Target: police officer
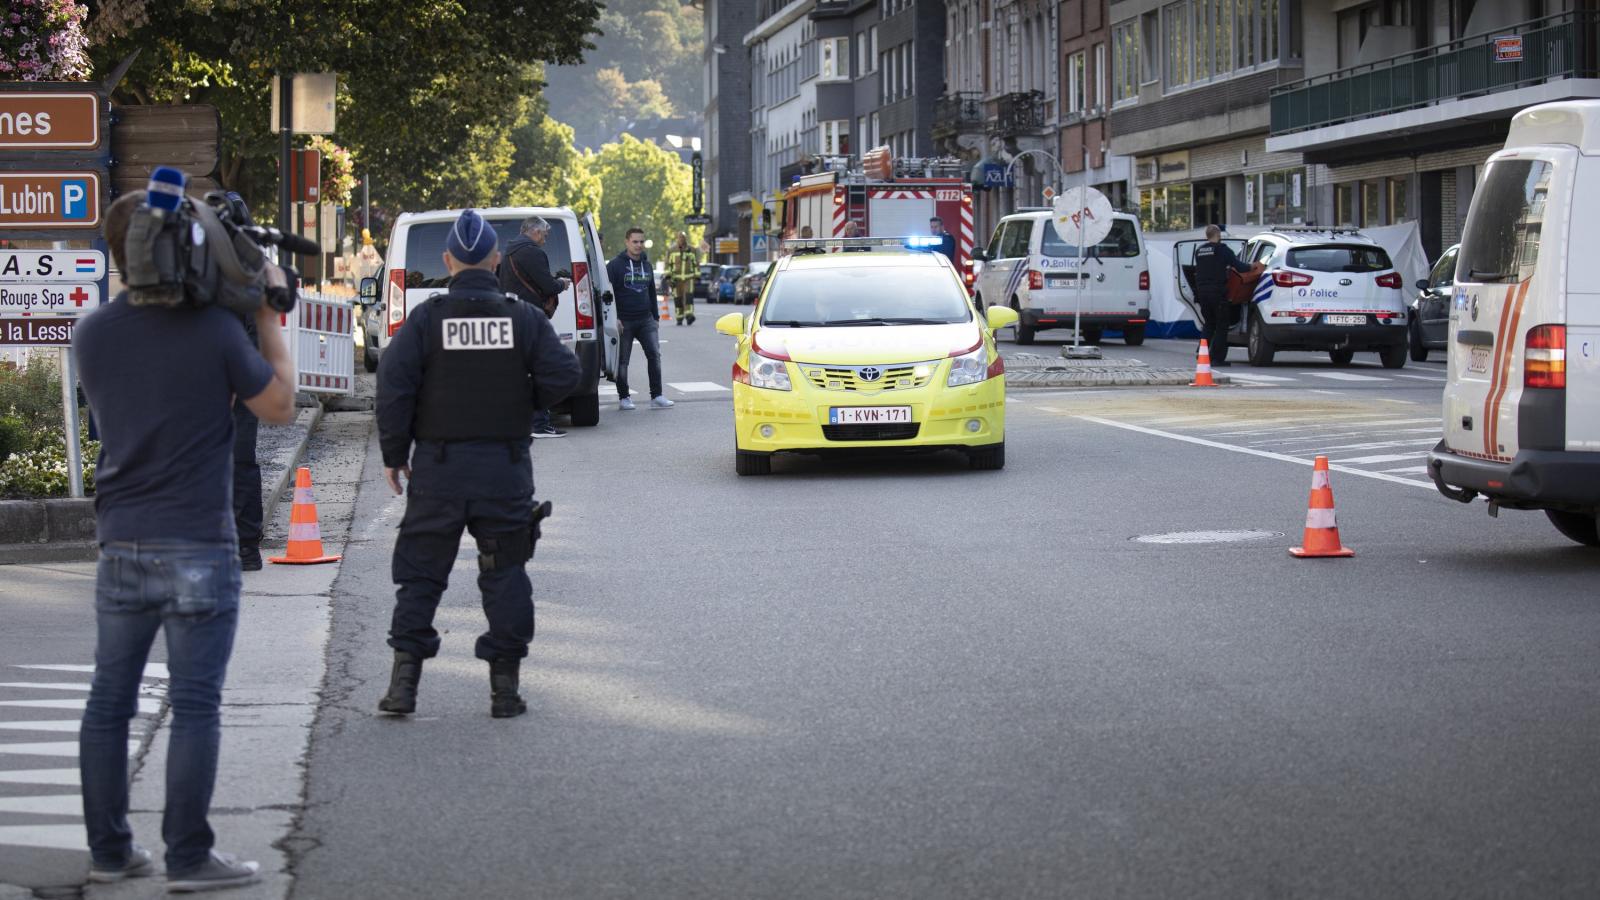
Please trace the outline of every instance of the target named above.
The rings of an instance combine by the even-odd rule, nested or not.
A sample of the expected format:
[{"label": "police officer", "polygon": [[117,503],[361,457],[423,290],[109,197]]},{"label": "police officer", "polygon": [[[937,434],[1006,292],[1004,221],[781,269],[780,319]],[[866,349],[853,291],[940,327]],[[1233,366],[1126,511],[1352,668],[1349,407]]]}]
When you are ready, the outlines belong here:
[{"label": "police officer", "polygon": [[1227,366],[1228,336],[1233,310],[1227,298],[1227,272],[1230,268],[1241,273],[1248,273],[1252,268],[1239,259],[1229,246],[1221,242],[1221,229],[1213,223],[1205,228],[1206,242],[1199,245],[1194,252],[1194,275],[1196,298],[1205,321],[1211,366]]},{"label": "police officer", "polygon": [[378,376],[377,413],[385,478],[398,495],[403,474],[409,482],[407,503],[391,566],[398,594],[388,642],[395,652],[389,692],[379,703],[380,712],[412,714],[423,660],[436,656],[441,642],[432,620],[455,561],[463,528],[473,535],[479,551],[478,583],[489,628],[477,641],[474,654],[490,664],[492,717],[512,717],[527,711],[518,688],[519,665],[534,634],[534,614],[526,565],[538,537],[529,438],[535,412],[567,397],[579,384],[581,367],[540,310],[504,294],[494,273],[500,257],[494,228],[469,209],[456,219],[447,238],[443,261],[450,274],[447,293],[432,298],[412,313],[383,355]]}]

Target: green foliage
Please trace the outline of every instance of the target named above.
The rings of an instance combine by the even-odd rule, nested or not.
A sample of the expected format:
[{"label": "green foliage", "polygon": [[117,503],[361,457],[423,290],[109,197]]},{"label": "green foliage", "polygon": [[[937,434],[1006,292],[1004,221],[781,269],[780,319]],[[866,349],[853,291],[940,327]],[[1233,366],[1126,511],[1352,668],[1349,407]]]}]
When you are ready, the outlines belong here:
[{"label": "green foliage", "polygon": [[0,465],[4,464],[7,458],[16,453],[24,451],[29,446],[29,438],[28,433],[21,419],[16,417],[0,417]]},{"label": "green foliage", "polygon": [[36,363],[24,369],[0,367],[0,417],[17,421],[22,429],[30,435],[50,429],[60,430],[62,426],[62,399],[59,376],[52,366]]},{"label": "green foliage", "polygon": [[[67,496],[70,492],[69,472],[64,441],[58,429],[52,434],[53,440],[39,442],[33,449],[14,454],[0,463],[0,499],[35,499]],[[87,440],[86,435],[82,440],[85,494],[93,494],[95,472],[100,446],[98,442]]]},{"label": "green foliage", "polygon": [[[22,370],[0,368],[0,498],[37,498],[65,496],[70,492],[62,417],[60,380],[53,368],[39,363]],[[86,491],[92,489],[94,469],[100,445],[87,439],[87,410],[80,409],[80,438],[83,450]]]},{"label": "green foliage", "polygon": [[659,247],[664,246],[666,237],[682,229],[682,218],[692,210],[692,173],[675,153],[625,134],[620,142],[606,145],[592,157],[591,168],[604,185],[599,222],[606,232],[607,247],[620,247],[624,230],[636,226],[643,228]]},{"label": "green foliage", "polygon": [[604,186],[589,165],[590,154],[580,154],[574,145],[574,129],[548,116],[542,98],[530,98],[526,103],[523,117],[512,132],[513,158],[508,172],[509,204],[517,206],[570,206],[578,211],[598,215]]}]

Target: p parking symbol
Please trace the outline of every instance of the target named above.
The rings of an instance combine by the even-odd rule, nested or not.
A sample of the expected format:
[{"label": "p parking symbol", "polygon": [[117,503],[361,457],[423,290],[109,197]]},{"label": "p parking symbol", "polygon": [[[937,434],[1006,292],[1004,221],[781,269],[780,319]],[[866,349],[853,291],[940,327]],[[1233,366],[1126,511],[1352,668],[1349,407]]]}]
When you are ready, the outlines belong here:
[{"label": "p parking symbol", "polygon": [[89,181],[80,179],[70,179],[61,181],[62,209],[62,218],[69,220],[83,220],[89,218],[90,213],[89,192]]}]

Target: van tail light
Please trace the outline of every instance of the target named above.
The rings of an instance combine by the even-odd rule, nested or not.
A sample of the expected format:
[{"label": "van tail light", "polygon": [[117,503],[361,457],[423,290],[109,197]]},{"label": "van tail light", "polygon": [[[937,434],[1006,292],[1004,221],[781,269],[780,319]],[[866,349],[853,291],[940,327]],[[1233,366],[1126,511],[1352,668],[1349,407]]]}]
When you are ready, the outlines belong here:
[{"label": "van tail light", "polygon": [[969,270],[964,275],[964,282],[969,289],[975,284],[975,274]]},{"label": "van tail light", "polygon": [[1285,270],[1279,270],[1273,276],[1275,285],[1279,287],[1296,287],[1310,285],[1313,281],[1313,277],[1297,272]]},{"label": "van tail light", "polygon": [[1140,272],[1138,282],[1138,289],[1142,291],[1146,291],[1150,290],[1150,276],[1148,270]]},{"label": "van tail light", "polygon": [[387,313],[387,333],[391,338],[404,323],[406,316],[405,285],[405,269],[390,269],[386,301]]},{"label": "van tail light", "polygon": [[593,291],[589,276],[589,267],[587,261],[573,261],[572,266],[573,281],[576,292],[575,315],[575,326],[578,331],[594,329],[595,321],[593,313]]},{"label": "van tail light", "polygon": [[1564,325],[1541,325],[1529,330],[1526,337],[1525,368],[1525,379],[1525,388],[1564,389],[1566,385],[1566,373],[1565,358],[1566,338]]},{"label": "van tail light", "polygon": [[1038,270],[1028,270],[1028,285],[1030,290],[1042,290],[1044,287],[1044,277],[1042,272]]},{"label": "van tail light", "polygon": [[1376,285],[1383,288],[1400,289],[1402,286],[1402,276],[1397,272],[1392,272],[1378,276],[1375,280]]}]

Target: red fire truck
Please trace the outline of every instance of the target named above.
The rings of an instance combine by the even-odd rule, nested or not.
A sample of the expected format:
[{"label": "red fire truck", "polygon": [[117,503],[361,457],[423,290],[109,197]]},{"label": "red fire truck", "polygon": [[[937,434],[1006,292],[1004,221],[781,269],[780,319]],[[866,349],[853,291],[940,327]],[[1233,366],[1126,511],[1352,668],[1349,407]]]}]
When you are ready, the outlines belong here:
[{"label": "red fire truck", "polygon": [[838,167],[802,177],[783,195],[783,236],[787,239],[800,237],[807,226],[813,238],[844,238],[847,223],[855,222],[862,237],[898,237],[929,234],[929,218],[940,217],[946,230],[955,237],[957,267],[970,289],[973,279],[971,256],[974,238],[973,191],[965,176],[969,165],[955,158],[893,159],[884,146],[867,153],[858,168],[848,168],[848,158],[826,158],[823,164]]}]

